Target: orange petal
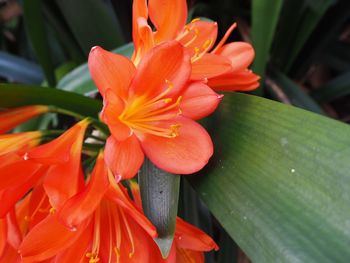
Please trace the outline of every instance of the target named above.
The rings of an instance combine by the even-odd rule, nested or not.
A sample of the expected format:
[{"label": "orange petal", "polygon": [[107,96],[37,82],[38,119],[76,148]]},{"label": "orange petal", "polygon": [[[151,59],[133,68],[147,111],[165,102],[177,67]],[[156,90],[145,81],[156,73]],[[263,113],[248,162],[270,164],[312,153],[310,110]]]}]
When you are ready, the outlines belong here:
[{"label": "orange petal", "polygon": [[[0,165],[1,169],[0,178],[0,190],[5,189],[10,187],[14,187],[20,184],[24,181],[29,179],[32,176],[40,169],[42,165],[30,161],[26,161],[18,157],[18,160],[12,162],[12,163],[5,165]],[[6,155],[1,157],[0,160],[5,157],[7,157],[10,155]]]},{"label": "orange petal", "polygon": [[176,35],[182,30],[185,25],[187,17],[187,5],[186,0],[168,1],[170,0],[150,0],[148,5],[149,9],[149,16],[152,22],[157,29],[156,35],[156,39],[158,43],[168,40],[175,39]]},{"label": "orange petal", "polygon": [[[63,153],[69,158],[66,162],[54,165],[49,168],[45,177],[43,185],[53,207],[56,209],[60,208],[67,200],[77,193],[83,181],[83,176],[81,164],[81,154],[83,141],[87,123],[81,121],[65,133],[69,133],[62,139],[61,144],[65,143],[70,144],[65,146],[67,152]],[[61,154],[59,152],[55,154]]]},{"label": "orange petal", "polygon": [[129,182],[129,186],[131,191],[134,202],[141,210],[142,208],[142,204],[140,192],[139,185],[135,181],[131,180]]},{"label": "orange petal", "polygon": [[259,82],[260,77],[249,70],[245,70],[245,71],[235,73],[233,72],[227,73],[217,77],[208,80],[208,86],[209,86],[215,90],[226,91],[246,91],[253,90],[259,86]]},{"label": "orange petal", "polygon": [[224,56],[231,60],[232,66],[232,72],[236,72],[244,70],[251,64],[254,58],[255,54],[253,47],[248,43],[242,42],[233,42],[228,44],[227,44],[220,48],[216,53],[222,56]]},{"label": "orange petal", "polygon": [[118,180],[123,179],[127,179],[131,178],[136,175],[142,164],[144,159],[144,155],[140,146],[139,142],[134,135],[123,141],[118,141],[111,135],[107,140],[105,148],[105,160],[108,167],[110,168],[114,175]]},{"label": "orange petal", "polygon": [[80,152],[79,155],[72,156],[67,163],[60,164],[56,165],[50,167],[44,179],[43,185],[46,192],[49,197],[52,207],[57,210],[61,208],[64,203],[73,196],[78,193],[82,186],[81,184],[83,180],[83,174],[80,159]]},{"label": "orange petal", "polygon": [[16,216],[15,210],[14,208],[7,214],[6,218],[7,228],[8,231],[7,236],[7,242],[13,247],[17,249],[18,249],[22,241],[22,234],[19,227]]},{"label": "orange petal", "polygon": [[6,219],[1,219],[0,217],[0,258],[3,253],[6,246],[7,240],[7,226]]},{"label": "orange petal", "polygon": [[125,98],[127,94],[130,82],[135,72],[135,67],[129,59],[125,57],[105,50],[100,47],[96,46],[91,49],[88,60],[88,66],[92,77],[101,94],[103,95],[107,89],[112,89],[115,94],[122,98]]},{"label": "orange petal", "polygon": [[111,186],[108,191],[107,194],[108,198],[112,201],[116,203],[121,206],[121,208],[139,224],[152,238],[157,237],[157,233],[156,229],[153,225],[146,217],[137,207],[133,201],[132,201],[128,195],[127,190],[127,189],[123,187],[120,183],[117,184],[114,180],[110,180],[111,184]]},{"label": "orange petal", "polygon": [[90,246],[91,241],[93,236],[93,233],[92,224],[89,224],[89,225],[76,241],[65,250],[57,255],[54,262],[52,263],[82,263],[87,262],[87,259],[86,254]]},{"label": "orange petal", "polygon": [[11,245],[7,244],[2,254],[0,254],[0,263],[7,263],[11,262],[17,263],[21,262],[22,263],[26,263],[22,261],[21,260],[18,253],[16,249],[14,249]]},{"label": "orange petal", "polygon": [[17,186],[0,191],[0,198],[2,201],[0,205],[0,218],[4,216],[34,185],[45,173],[46,172],[46,168],[41,168],[30,176],[28,177],[24,180],[19,180],[16,185]]},{"label": "orange petal", "polygon": [[177,94],[188,80],[191,72],[190,57],[186,54],[182,45],[176,41],[168,41],[170,42],[163,43],[152,49],[146,54],[139,64],[137,72],[132,82],[130,96],[136,96],[153,97],[163,92],[167,89],[171,90],[167,94],[167,96],[171,96],[171,94]]},{"label": "orange petal", "polygon": [[205,262],[204,254],[203,252],[190,250],[178,248],[176,250],[176,263],[186,263],[190,262],[203,263]]},{"label": "orange petal", "polygon": [[63,251],[74,243],[85,230],[87,222],[81,228],[74,232],[69,230],[62,224],[58,221],[55,215],[50,215],[34,227],[27,235],[24,239],[21,245],[19,250],[22,258],[28,262],[34,262],[48,259],[53,256]]},{"label": "orange petal", "polygon": [[197,120],[207,116],[213,112],[214,112],[220,102],[223,95],[219,95],[206,85],[200,82],[196,82],[191,84],[185,91],[182,96],[182,100],[180,106],[181,111],[183,116],[193,119]]},{"label": "orange petal", "polygon": [[164,122],[164,124],[171,125],[177,124],[180,125],[178,137],[172,138],[167,138],[156,136],[149,134],[145,134],[141,142],[141,144],[146,155],[156,166],[168,172],[176,174],[190,174],[198,171],[204,167],[213,153],[213,145],[210,137],[204,128],[192,120],[182,117],[178,117],[173,121],[168,123]]},{"label": "orange petal", "polygon": [[58,216],[63,223],[72,229],[77,229],[82,221],[84,221],[87,217],[93,213],[96,208],[100,203],[101,200],[108,188],[109,184],[107,170],[103,156],[103,154],[100,154],[97,159],[94,170],[93,170],[90,181],[87,186],[84,190],[67,201],[62,208],[58,213]]},{"label": "orange petal", "polygon": [[136,22],[135,28],[133,28],[133,34],[137,36],[136,40],[134,37],[134,45],[135,51],[133,55],[132,60],[136,66],[137,65],[138,65],[143,56],[153,47],[155,46],[154,34],[151,28],[148,24],[147,22],[147,18],[139,17]]},{"label": "orange petal", "polygon": [[225,73],[233,69],[230,60],[226,57],[208,53],[206,54],[205,54],[199,59],[192,63],[192,68],[191,79],[195,80],[199,80],[207,78],[211,78]]},{"label": "orange petal", "polygon": [[81,145],[84,135],[85,131],[90,122],[88,119],[84,119],[75,125],[60,136],[54,140],[48,143],[39,146],[27,152],[24,157],[26,159],[35,161],[39,163],[51,165],[69,161],[69,159],[71,154],[72,148],[78,148],[74,150],[79,152],[79,139]]},{"label": "orange petal", "polygon": [[12,129],[18,125],[34,117],[43,113],[48,112],[49,108],[48,106],[36,105],[32,106],[26,106],[12,109],[0,112],[0,117],[1,121],[0,126],[0,134],[8,131]]},{"label": "orange petal", "polygon": [[177,247],[196,251],[210,251],[214,249],[218,251],[218,247],[214,240],[205,233],[204,232],[181,219],[181,218],[177,217],[176,222],[175,240],[177,245]]},{"label": "orange petal", "polygon": [[140,39],[138,28],[138,20],[139,18],[143,18],[147,20],[148,18],[147,0],[134,0],[133,2],[132,11],[132,15],[133,27],[132,25],[133,32],[132,30],[133,37],[133,41],[135,44],[135,51],[138,47],[138,45],[136,45],[140,42],[139,37]]},{"label": "orange petal", "polygon": [[189,52],[191,56],[195,55],[197,48],[201,52],[205,50],[209,51],[214,45],[217,37],[218,27],[217,22],[212,22],[197,20],[195,19],[190,23],[186,25],[186,28],[178,37],[179,42],[183,44]]},{"label": "orange petal", "polygon": [[20,149],[25,151],[26,150],[31,148],[39,144],[41,136],[42,136],[42,132],[38,131],[35,131],[31,132],[27,132],[11,134],[6,134],[0,135],[0,155],[3,155],[12,152],[20,150]]},{"label": "orange petal", "polygon": [[119,120],[118,116],[122,113],[123,110],[125,105],[122,99],[120,98],[116,95],[109,89],[107,89],[104,98],[104,105],[103,110],[101,114],[102,120],[106,123],[107,123],[112,134],[115,138],[121,141],[124,140],[132,135],[132,131],[129,127]]}]

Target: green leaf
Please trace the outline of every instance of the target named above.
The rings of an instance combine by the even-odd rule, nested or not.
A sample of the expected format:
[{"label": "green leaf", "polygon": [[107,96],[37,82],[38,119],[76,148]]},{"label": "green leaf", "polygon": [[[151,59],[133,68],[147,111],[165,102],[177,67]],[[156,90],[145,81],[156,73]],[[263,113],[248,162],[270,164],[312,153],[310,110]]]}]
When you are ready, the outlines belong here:
[{"label": "green leaf", "polygon": [[80,64],[85,61],[85,56],[77,41],[75,40],[73,35],[69,28],[65,22],[64,19],[59,11],[51,1],[44,1],[43,9],[43,13],[46,19],[56,33],[58,39],[69,55],[71,59]]},{"label": "green leaf", "polygon": [[78,113],[84,116],[89,116],[94,118],[98,118],[98,113],[102,110],[102,102],[91,98],[90,98],[74,93],[60,90],[34,86],[17,85],[9,84],[0,84],[0,108],[14,107],[39,104],[40,105],[53,105],[63,109]]},{"label": "green leaf", "polygon": [[[97,92],[97,88],[91,78],[88,68],[87,63],[85,63],[72,71],[63,78],[59,82],[57,87],[64,90],[71,91],[81,94],[87,95],[92,94]],[[127,57],[131,57],[133,50],[133,44],[129,43],[120,47],[116,49],[112,50],[112,52],[123,55]]]},{"label": "green leaf", "polygon": [[258,74],[264,77],[266,65],[268,58],[270,50],[271,45],[275,31],[281,8],[283,1],[281,0],[253,0],[252,3],[252,33],[251,31],[252,42],[255,49],[256,55],[253,66],[253,70]]},{"label": "green leaf", "polygon": [[323,110],[321,108],[303,89],[284,74],[274,69],[271,73],[272,73],[271,76],[279,87],[283,90],[290,101],[292,105],[302,108],[306,110],[312,111],[319,114],[325,114]]},{"label": "green leaf", "polygon": [[85,55],[87,55],[93,46],[100,45],[107,49],[111,49],[123,44],[124,41],[121,34],[121,30],[118,22],[111,11],[109,10],[107,5],[103,1],[89,0],[55,0],[65,18],[67,23],[71,29]]},{"label": "green leaf", "polygon": [[0,51],[0,75],[5,78],[12,82],[18,82],[28,84],[38,84],[42,82],[43,78],[43,74],[41,68],[36,64],[19,57]]},{"label": "green leaf", "polygon": [[23,5],[24,17],[26,29],[32,45],[38,60],[43,69],[47,80],[50,86],[54,87],[56,83],[54,71],[54,67],[52,62],[50,50],[47,36],[44,22],[44,18],[41,10],[42,4],[42,0],[24,0]]},{"label": "green leaf", "polygon": [[350,262],[350,236],[349,225],[350,211],[349,207],[350,199],[350,126],[328,118],[300,109],[250,95],[236,93],[231,95],[227,94],[219,110],[212,120],[215,154],[210,164],[203,174],[191,177],[191,182],[202,199],[222,225],[253,262],[303,262],[314,263],[330,262],[345,263]]},{"label": "green leaf", "polygon": [[175,231],[176,219],[178,207],[178,202],[180,183],[180,176],[171,174],[163,171],[156,167],[147,159],[146,159],[139,173],[138,178],[142,200],[142,206],[145,214],[154,225],[157,228],[158,236],[155,240],[161,252],[164,259],[168,256],[172,244]]},{"label": "green leaf", "polygon": [[288,51],[288,59],[284,67],[287,72],[292,65],[295,59],[315,28],[316,26],[330,6],[336,1],[334,0],[325,0],[321,1],[317,0],[309,0],[309,7],[310,8],[306,9],[299,22],[298,29],[293,40],[294,44]]},{"label": "green leaf", "polygon": [[345,96],[350,94],[350,71],[347,72],[330,81],[321,87],[312,92],[311,95],[316,101],[321,102],[328,102],[340,97]]}]

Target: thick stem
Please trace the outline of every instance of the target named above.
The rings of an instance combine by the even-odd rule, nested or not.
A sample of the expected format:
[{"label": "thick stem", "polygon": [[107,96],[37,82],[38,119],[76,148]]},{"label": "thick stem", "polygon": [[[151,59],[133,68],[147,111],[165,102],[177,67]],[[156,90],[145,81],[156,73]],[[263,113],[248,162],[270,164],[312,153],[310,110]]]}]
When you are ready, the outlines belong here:
[{"label": "thick stem", "polygon": [[139,181],[143,209],[145,214],[158,230],[158,236],[155,240],[161,251],[163,258],[167,257],[170,251],[174,236],[176,223],[176,219],[178,207],[178,203],[180,180],[180,176],[168,173],[163,171],[158,168],[147,159],[146,159],[139,173],[138,179]]}]

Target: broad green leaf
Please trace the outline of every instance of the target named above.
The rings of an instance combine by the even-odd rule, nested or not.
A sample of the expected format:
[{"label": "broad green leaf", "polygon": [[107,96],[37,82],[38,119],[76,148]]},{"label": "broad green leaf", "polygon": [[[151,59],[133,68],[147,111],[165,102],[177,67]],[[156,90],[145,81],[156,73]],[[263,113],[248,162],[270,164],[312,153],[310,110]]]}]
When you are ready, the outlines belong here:
[{"label": "broad green leaf", "polygon": [[40,84],[43,80],[43,74],[41,68],[36,64],[19,57],[0,51],[0,76],[1,76],[7,79],[11,82],[18,82],[28,84]]},{"label": "broad green leaf", "polygon": [[[72,71],[65,76],[58,84],[58,88],[61,89],[87,95],[92,94],[97,92],[96,86],[92,80],[88,69],[87,62]],[[111,51],[113,52],[127,57],[131,57],[133,50],[133,45],[134,44],[130,43],[113,50]]]},{"label": "broad green leaf", "polygon": [[24,0],[23,3],[24,19],[27,32],[36,55],[39,62],[42,67],[45,74],[47,80],[50,86],[55,87],[56,83],[54,72],[54,67],[52,62],[50,50],[47,36],[44,22],[44,18],[41,10],[42,4],[42,0]]},{"label": "broad green leaf", "polygon": [[75,93],[54,89],[45,88],[36,86],[31,86],[7,84],[0,84],[0,108],[13,107],[38,104],[39,105],[52,105],[86,116],[97,118],[99,113],[102,109],[102,105],[101,101],[86,97]]},{"label": "broad green leaf", "polygon": [[350,211],[349,207],[350,199],[350,126],[328,118],[297,108],[250,95],[236,93],[231,95],[227,94],[219,110],[212,120],[212,136],[215,147],[215,154],[206,170],[199,174],[191,177],[191,182],[202,199],[222,225],[253,262],[302,262],[315,263],[330,262],[345,263],[350,262],[350,229],[349,225]]},{"label": "broad green leaf", "polygon": [[340,97],[350,94],[350,71],[347,72],[330,81],[321,87],[312,92],[311,95],[316,101],[321,102],[328,102]]},{"label": "broad green leaf", "polygon": [[316,112],[314,113],[324,114],[324,112],[318,104],[297,84],[290,79],[285,75],[277,70],[273,70],[271,76],[279,87],[282,89],[290,101],[292,105],[311,111]]},{"label": "broad green leaf", "polygon": [[253,66],[253,69],[255,72],[263,77],[265,73],[266,64],[268,59],[271,45],[275,31],[281,8],[283,1],[281,0],[252,0],[252,29],[251,36],[253,45],[255,49],[256,55]]},{"label": "broad green leaf", "polygon": [[99,45],[107,49],[112,49],[124,43],[119,24],[117,20],[113,15],[104,1],[88,0],[55,0],[65,18],[66,21],[73,33],[85,55],[87,55],[93,46]]},{"label": "broad green leaf", "polygon": [[155,240],[164,258],[168,256],[172,244],[175,231],[176,218],[178,209],[178,202],[180,182],[180,176],[165,172],[156,167],[147,159],[146,159],[141,169],[140,169],[138,178],[142,200],[143,209],[145,214],[154,225],[157,228],[158,236]]}]

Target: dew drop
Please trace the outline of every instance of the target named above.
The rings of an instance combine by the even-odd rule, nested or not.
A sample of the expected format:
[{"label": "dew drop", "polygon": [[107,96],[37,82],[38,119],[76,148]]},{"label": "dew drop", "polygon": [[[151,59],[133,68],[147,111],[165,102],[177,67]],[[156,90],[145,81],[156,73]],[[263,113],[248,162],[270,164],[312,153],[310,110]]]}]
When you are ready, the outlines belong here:
[{"label": "dew drop", "polygon": [[24,160],[28,160],[29,158],[29,154],[26,152],[23,156],[23,158]]},{"label": "dew drop", "polygon": [[121,181],[122,177],[120,174],[116,174],[118,175],[115,175],[116,183],[119,183]]}]

